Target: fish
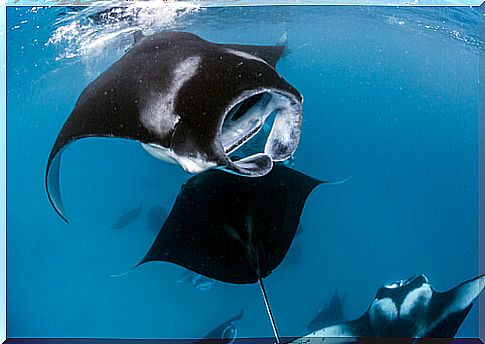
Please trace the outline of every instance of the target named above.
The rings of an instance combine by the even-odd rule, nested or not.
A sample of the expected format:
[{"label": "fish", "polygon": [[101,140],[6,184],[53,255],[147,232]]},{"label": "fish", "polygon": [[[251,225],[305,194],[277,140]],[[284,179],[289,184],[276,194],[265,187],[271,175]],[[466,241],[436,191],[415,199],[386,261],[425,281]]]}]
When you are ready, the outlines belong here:
[{"label": "fish", "polygon": [[215,328],[211,331],[201,340],[196,343],[214,343],[214,342],[222,344],[233,344],[237,337],[237,328],[235,322],[240,320],[243,318],[244,312],[242,308],[238,315],[235,316],[224,322]]},{"label": "fish", "polygon": [[293,344],[334,343],[333,338],[328,337],[349,337],[344,340],[349,343],[349,338],[407,338],[414,343],[416,338],[454,338],[460,326],[472,308],[473,304],[485,287],[485,275],[481,275],[475,278],[466,281],[447,291],[442,292],[436,291],[429,283],[426,275],[420,274],[404,280],[400,280],[386,285],[380,288],[367,311],[360,317],[354,320],[322,328],[305,336],[292,341]]},{"label": "fish", "polygon": [[139,217],[142,212],[142,205],[137,206],[139,207],[126,211],[119,216],[117,218],[113,224],[111,226],[112,229],[120,229],[124,228],[129,225]]},{"label": "fish", "polygon": [[[86,137],[97,137],[127,139],[139,142],[148,153],[161,160],[177,164],[190,173],[199,173],[214,168],[249,177],[260,177],[270,172],[274,163],[289,159],[295,151],[300,139],[302,120],[302,94],[275,71],[277,62],[285,50],[285,44],[267,46],[213,43],[189,32],[166,31],[147,36],[138,30],[134,35],[134,44],[119,60],[115,62],[84,89],[54,142],[46,165],[45,182],[48,198],[53,208],[64,221],[68,222],[61,195],[59,180],[62,154],[71,143]],[[273,120],[263,151],[236,159],[231,154],[249,142],[263,127],[267,120]]]},{"label": "fish", "polygon": [[199,274],[194,273],[189,270],[185,270],[187,271],[184,271],[176,282],[177,283],[185,283],[193,285],[195,288],[201,291],[207,291],[211,289],[214,285],[216,283],[215,280],[207,278]]},{"label": "fish", "polygon": [[308,323],[307,328],[308,332],[313,332],[325,327],[336,324],[344,322],[348,320],[344,314],[343,307],[343,300],[340,296],[336,289],[331,300],[324,308],[320,309],[314,318]]},{"label": "fish", "polygon": [[305,203],[313,189],[324,182],[280,164],[275,164],[272,170],[264,176],[257,178],[249,178],[212,169],[194,176],[183,185],[171,210],[157,237],[145,256],[135,267],[151,262],[160,261],[173,263],[211,279],[223,282],[237,284],[248,284],[259,283],[276,338],[279,338],[264,286],[263,279],[281,264],[294,238]]}]

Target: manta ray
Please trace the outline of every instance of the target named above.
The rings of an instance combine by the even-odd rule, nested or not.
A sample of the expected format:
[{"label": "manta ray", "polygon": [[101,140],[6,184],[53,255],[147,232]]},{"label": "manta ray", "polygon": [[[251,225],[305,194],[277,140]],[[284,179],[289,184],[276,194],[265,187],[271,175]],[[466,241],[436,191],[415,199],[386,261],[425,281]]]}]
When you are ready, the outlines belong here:
[{"label": "manta ray", "polygon": [[238,315],[236,315],[222,323],[212,330],[201,340],[196,342],[195,344],[208,344],[212,343],[227,344],[232,344],[236,341],[237,335],[237,327],[235,323],[243,318],[244,312],[242,308]]},{"label": "manta ray", "polygon": [[348,320],[345,315],[343,309],[344,300],[340,296],[336,289],[331,300],[325,307],[320,309],[313,319],[308,323],[307,328],[309,332],[313,332],[325,327],[336,324],[344,322]]},{"label": "manta ray", "polygon": [[324,182],[287,167],[281,164],[275,164],[274,168],[267,175],[257,178],[249,178],[212,169],[196,175],[191,178],[183,185],[171,210],[155,240],[144,257],[136,266],[154,262],[166,262],[176,264],[207,278],[223,282],[237,284],[246,284],[259,283],[276,339],[279,344],[279,337],[263,282],[283,261],[295,237],[302,212],[307,199],[315,188]]},{"label": "manta ray", "polygon": [[[278,74],[275,66],[285,49],[284,45],[266,46],[212,43],[188,32],[163,32],[147,36],[138,31],[134,36],[134,45],[119,59],[84,89],[56,139],[47,162],[45,178],[47,194],[52,205],[58,214],[67,222],[60,191],[59,178],[61,158],[62,153],[71,142],[84,138],[92,137],[121,138],[140,142],[145,150],[156,158],[178,164],[189,173],[197,173],[216,167],[242,176],[257,177],[265,175],[272,169],[274,162],[287,160],[292,156],[299,143],[302,120],[302,95]],[[270,122],[272,123],[262,151],[235,159],[232,154],[251,140]]]},{"label": "manta ray", "polygon": [[[430,285],[426,276],[421,274],[405,280],[401,280],[391,283],[380,288],[367,311],[360,317],[354,320],[322,328],[303,337],[292,341],[293,344],[311,344],[360,342],[359,338],[408,338],[414,344],[414,338],[451,338],[455,336],[460,326],[472,308],[474,300],[478,297],[485,287],[485,274],[467,281],[447,291],[443,292],[437,291]],[[345,337],[340,341],[335,338]],[[356,338],[355,341],[349,338]]]}]

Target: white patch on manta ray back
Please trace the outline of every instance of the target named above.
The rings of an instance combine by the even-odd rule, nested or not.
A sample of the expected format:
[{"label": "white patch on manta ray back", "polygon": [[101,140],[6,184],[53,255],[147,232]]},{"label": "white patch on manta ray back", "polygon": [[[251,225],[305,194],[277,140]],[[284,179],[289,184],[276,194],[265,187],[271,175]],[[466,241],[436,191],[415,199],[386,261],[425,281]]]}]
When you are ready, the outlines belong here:
[{"label": "white patch on manta ray back", "polygon": [[173,130],[180,119],[180,117],[175,113],[174,108],[176,98],[183,85],[195,75],[200,63],[201,59],[198,55],[197,56],[189,57],[178,64],[173,72],[173,78],[169,86],[165,92],[154,94],[145,106],[140,112],[140,119],[146,128],[159,135],[163,135],[169,133]]},{"label": "white patch on manta ray back", "polygon": [[429,284],[424,284],[420,287],[415,289],[408,293],[403,302],[400,308],[400,316],[404,317],[412,315],[413,310],[416,310],[417,307],[427,307],[431,299],[433,292]]},{"label": "white patch on manta ray back", "polygon": [[242,51],[227,48],[225,49],[228,53],[244,58],[254,60],[268,64],[266,61],[256,56]]},{"label": "white patch on manta ray back", "polygon": [[376,321],[380,321],[384,319],[391,321],[395,320],[398,316],[398,311],[396,306],[392,299],[388,298],[384,298],[382,299],[376,299],[372,304],[369,310],[369,315],[372,323],[375,323]]}]

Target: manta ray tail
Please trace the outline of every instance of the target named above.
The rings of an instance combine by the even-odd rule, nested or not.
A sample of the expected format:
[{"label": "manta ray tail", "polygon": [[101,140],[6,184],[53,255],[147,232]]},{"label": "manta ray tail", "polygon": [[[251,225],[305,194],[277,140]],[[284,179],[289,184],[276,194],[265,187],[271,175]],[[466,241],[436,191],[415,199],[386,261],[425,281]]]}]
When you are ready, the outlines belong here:
[{"label": "manta ray tail", "polygon": [[260,287],[265,303],[266,308],[270,319],[277,344],[280,344],[281,342],[273,315],[265,289],[262,278],[258,279]]}]

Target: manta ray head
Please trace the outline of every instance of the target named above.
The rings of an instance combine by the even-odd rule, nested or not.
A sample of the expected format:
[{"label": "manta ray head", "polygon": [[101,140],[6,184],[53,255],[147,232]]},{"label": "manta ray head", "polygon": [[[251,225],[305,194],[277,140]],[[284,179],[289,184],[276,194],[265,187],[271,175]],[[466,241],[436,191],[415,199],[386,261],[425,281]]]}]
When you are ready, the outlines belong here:
[{"label": "manta ray head", "polygon": [[[48,198],[57,213],[67,222],[60,191],[59,181],[61,153],[74,141],[90,137],[117,138],[137,141],[152,155],[159,159],[178,164],[189,173],[199,173],[212,168],[218,168],[240,175],[254,177],[264,176],[270,172],[274,162],[289,159],[298,146],[302,121],[302,95],[276,72],[276,63],[285,50],[285,45],[267,46],[212,43],[190,33],[165,31],[148,36],[139,33],[135,34],[133,46],[118,60],[102,73],[84,89],[58,135],[51,150],[46,167],[45,181]],[[249,153],[240,150],[256,137],[265,125],[271,127],[263,147]]]},{"label": "manta ray head", "polygon": [[[226,159],[225,169],[242,175],[259,176],[267,174],[272,168],[273,162],[284,161],[291,157],[298,145],[301,129],[301,100],[291,93],[267,89],[256,89],[243,94],[230,105],[221,121],[218,140]],[[248,155],[241,154],[240,149],[248,145],[251,140],[262,131],[263,127],[271,127],[265,138],[263,152],[252,152]],[[236,151],[238,158],[234,158],[230,155]]]},{"label": "manta ray head", "polygon": [[425,275],[417,275],[408,279],[392,282],[378,289],[376,296],[368,309],[361,317],[347,322],[325,327],[297,340],[291,343],[303,343],[307,338],[318,337],[387,338],[399,338],[407,342],[416,342],[415,338],[453,338],[470,311],[474,302],[485,288],[485,274],[466,281],[446,291],[441,292],[433,289]]},{"label": "manta ray head", "polygon": [[368,311],[369,319],[374,329],[374,334],[378,336],[389,337],[415,338],[430,337],[442,337],[446,338],[453,337],[470,310],[474,301],[485,287],[485,274],[467,281],[445,292],[436,291],[429,283],[426,275],[417,275],[408,279],[391,283],[379,289],[375,298]]},{"label": "manta ray head", "polygon": [[384,286],[379,289],[374,300],[371,305],[368,312],[370,320],[377,333],[384,336],[389,336],[387,332],[392,331],[394,336],[401,336],[406,338],[420,336],[416,334],[423,332],[422,328],[428,323],[428,308],[433,294],[433,290],[426,276],[421,274],[404,280],[395,281]]},{"label": "manta ray head", "polygon": [[[186,129],[192,125],[181,120],[177,125],[171,148],[166,148],[152,144],[142,144],[143,148],[153,156],[161,160],[177,163],[190,173],[199,173],[215,167],[235,174],[252,177],[264,176],[271,171],[274,162],[285,161],[292,156],[298,145],[301,133],[302,115],[302,96],[298,93],[288,92],[282,89],[255,89],[244,92],[232,101],[220,117],[214,133],[203,135],[203,141],[211,137],[211,143],[203,144],[191,141],[190,136],[194,129]],[[256,139],[256,135],[259,141],[264,140],[262,147],[251,145]]]}]

